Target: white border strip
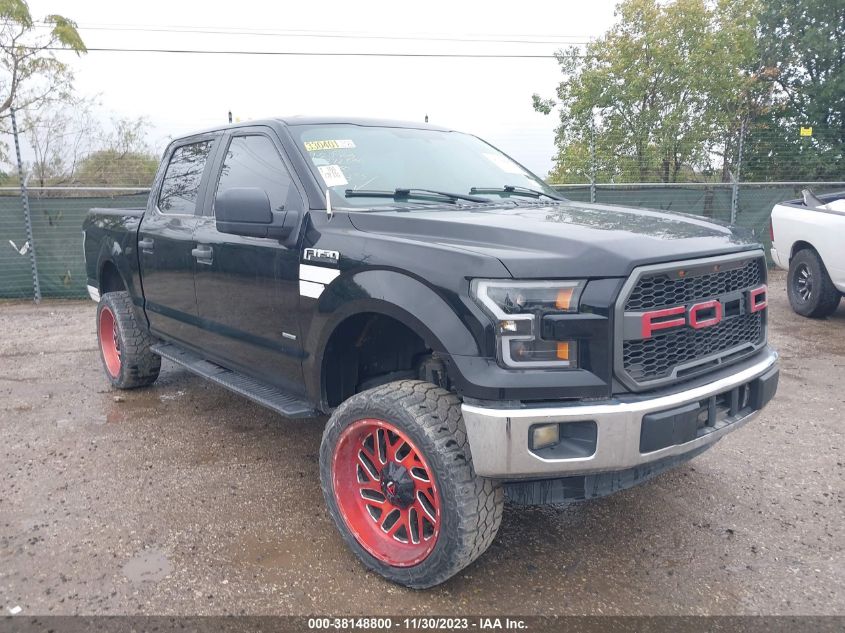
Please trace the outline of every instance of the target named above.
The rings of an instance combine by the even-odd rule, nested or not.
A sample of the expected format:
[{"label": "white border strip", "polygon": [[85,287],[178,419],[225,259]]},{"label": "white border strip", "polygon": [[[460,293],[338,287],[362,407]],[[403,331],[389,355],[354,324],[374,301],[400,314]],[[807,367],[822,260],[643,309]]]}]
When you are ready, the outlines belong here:
[{"label": "white border strip", "polygon": [[299,271],[299,275],[300,279],[305,281],[326,284],[330,283],[340,275],[340,270],[323,267],[300,264]]},{"label": "white border strip", "polygon": [[316,299],[319,298],[325,288],[323,284],[311,282],[306,280],[300,280],[299,285],[300,295]]}]

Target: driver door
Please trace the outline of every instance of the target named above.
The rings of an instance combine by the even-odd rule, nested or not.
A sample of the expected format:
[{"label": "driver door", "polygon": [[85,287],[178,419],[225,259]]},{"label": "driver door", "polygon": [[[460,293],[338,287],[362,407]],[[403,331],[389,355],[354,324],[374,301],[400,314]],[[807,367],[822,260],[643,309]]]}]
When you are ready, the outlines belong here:
[{"label": "driver door", "polygon": [[195,283],[198,313],[202,326],[204,339],[201,346],[206,355],[224,366],[271,383],[289,392],[304,393],[301,362],[303,354],[297,312],[299,297],[299,253],[294,235],[288,244],[273,238],[258,238],[221,233],[215,228],[214,199],[229,188],[256,187],[266,192],[274,212],[306,209],[305,199],[292,176],[280,146],[272,131],[261,127],[239,129],[222,140],[225,150],[219,153],[217,172],[210,186],[205,210],[195,230]]}]

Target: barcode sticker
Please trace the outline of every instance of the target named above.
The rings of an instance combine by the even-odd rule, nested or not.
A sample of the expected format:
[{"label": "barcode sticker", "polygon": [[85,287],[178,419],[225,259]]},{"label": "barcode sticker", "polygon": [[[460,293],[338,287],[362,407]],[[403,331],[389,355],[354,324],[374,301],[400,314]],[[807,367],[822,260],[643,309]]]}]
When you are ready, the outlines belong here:
[{"label": "barcode sticker", "polygon": [[337,140],[304,141],[304,145],[305,149],[310,152],[323,150],[340,149],[348,149],[355,148],[355,145],[353,141],[348,139],[341,139]]},{"label": "barcode sticker", "polygon": [[326,165],[317,167],[323,179],[328,187],[340,186],[349,184],[341,169],[338,165]]}]

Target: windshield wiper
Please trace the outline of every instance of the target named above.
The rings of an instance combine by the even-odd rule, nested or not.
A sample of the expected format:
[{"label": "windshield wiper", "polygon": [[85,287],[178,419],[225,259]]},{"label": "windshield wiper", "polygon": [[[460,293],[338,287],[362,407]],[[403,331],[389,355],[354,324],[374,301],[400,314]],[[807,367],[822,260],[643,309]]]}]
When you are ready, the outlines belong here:
[{"label": "windshield wiper", "polygon": [[546,197],[553,200],[564,201],[565,198],[553,195],[540,190],[536,190],[531,188],[511,185],[506,185],[502,187],[492,187],[484,188],[472,187],[469,193],[507,193],[513,195],[531,197],[535,198]]},{"label": "windshield wiper", "polygon": [[397,188],[393,191],[385,190],[363,190],[347,189],[345,192],[346,197],[377,197],[397,199],[429,199],[433,196],[438,196],[449,199],[454,204],[457,200],[461,200],[479,203],[488,203],[492,201],[486,198],[464,194],[417,188]]}]

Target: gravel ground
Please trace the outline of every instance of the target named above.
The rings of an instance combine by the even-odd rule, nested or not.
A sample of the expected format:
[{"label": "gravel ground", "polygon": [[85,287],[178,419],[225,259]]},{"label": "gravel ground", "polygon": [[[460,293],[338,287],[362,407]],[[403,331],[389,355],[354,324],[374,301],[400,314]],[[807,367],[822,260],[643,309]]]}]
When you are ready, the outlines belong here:
[{"label": "gravel ground", "polygon": [[167,363],[153,388],[131,392],[112,391],[103,375],[95,343],[93,302],[2,303],[0,312],[0,613],[19,605],[23,614],[650,614],[845,614],[843,415],[845,372],[845,304],[827,321],[811,321],[792,314],[785,299],[784,276],[774,272],[771,284],[771,342],[781,351],[781,385],[777,397],[761,416],[692,462],[643,485],[608,498],[564,508],[507,508],[499,537],[487,554],[463,573],[438,588],[422,592],[396,587],[365,571],[343,545],[324,511],[316,462],[323,421],[288,421]]}]

